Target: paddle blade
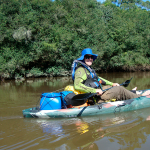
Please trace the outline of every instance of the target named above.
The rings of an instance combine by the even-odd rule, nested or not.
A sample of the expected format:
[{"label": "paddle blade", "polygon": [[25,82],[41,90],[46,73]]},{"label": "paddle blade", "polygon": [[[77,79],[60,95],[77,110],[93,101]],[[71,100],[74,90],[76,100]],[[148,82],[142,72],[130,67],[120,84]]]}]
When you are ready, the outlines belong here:
[{"label": "paddle blade", "polygon": [[132,79],[133,77],[129,80],[127,80],[121,84],[119,85],[122,86],[127,87]]},{"label": "paddle blade", "polygon": [[71,99],[74,100],[84,100],[96,95],[98,94],[96,93],[86,93],[84,94],[80,94],[76,95]]}]

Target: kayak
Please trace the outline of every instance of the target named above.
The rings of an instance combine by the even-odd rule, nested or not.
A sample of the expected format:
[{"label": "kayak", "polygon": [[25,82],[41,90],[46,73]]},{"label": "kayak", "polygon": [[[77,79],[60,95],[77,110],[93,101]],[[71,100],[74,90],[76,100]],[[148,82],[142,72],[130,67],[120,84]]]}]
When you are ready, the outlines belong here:
[{"label": "kayak", "polygon": [[[96,103],[98,104],[83,107],[73,108],[60,109],[50,110],[40,110],[40,106],[26,109],[22,111],[25,118],[62,118],[86,116],[99,115],[115,113],[119,113],[128,111],[132,111],[144,108],[150,107],[150,95],[146,95],[148,96],[142,96],[137,98],[125,100],[120,101],[110,102]],[[147,90],[140,90],[136,92],[142,93],[146,91]],[[150,89],[146,89],[149,90],[150,90]]]}]

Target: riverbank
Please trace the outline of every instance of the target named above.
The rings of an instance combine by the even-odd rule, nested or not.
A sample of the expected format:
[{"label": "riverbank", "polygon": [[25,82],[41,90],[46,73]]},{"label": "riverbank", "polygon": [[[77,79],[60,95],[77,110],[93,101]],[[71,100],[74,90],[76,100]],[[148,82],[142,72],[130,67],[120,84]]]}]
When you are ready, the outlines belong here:
[{"label": "riverbank", "polygon": [[146,71],[150,71],[150,65],[143,65],[145,66],[140,65],[128,66],[124,65],[126,66],[118,67],[111,69],[111,68],[106,71],[101,70],[103,69],[99,69],[95,70],[99,73],[104,72],[136,72],[143,71],[141,72]]},{"label": "riverbank", "polygon": [[[9,73],[0,73],[0,80],[12,80],[10,79],[23,80],[29,78],[33,78],[48,77],[66,77],[71,76],[71,71],[63,70],[64,69],[60,70],[57,74],[55,73],[49,73],[51,74],[41,72],[31,73],[30,72],[25,74],[25,75],[20,76],[17,74],[13,75]],[[125,66],[111,69],[105,70],[100,69],[102,68],[96,69],[95,69],[97,73],[112,72],[143,72],[150,71],[150,65],[146,65],[148,66]]]},{"label": "riverbank", "polygon": [[33,78],[48,77],[64,77],[71,76],[71,71],[69,71],[61,70],[61,71],[56,74],[57,73],[49,73],[51,74],[41,72],[39,73],[28,73],[24,75],[20,76],[17,74],[13,75],[9,73],[0,73],[0,80],[7,80],[16,79],[17,80],[18,79],[23,80],[27,78]]}]

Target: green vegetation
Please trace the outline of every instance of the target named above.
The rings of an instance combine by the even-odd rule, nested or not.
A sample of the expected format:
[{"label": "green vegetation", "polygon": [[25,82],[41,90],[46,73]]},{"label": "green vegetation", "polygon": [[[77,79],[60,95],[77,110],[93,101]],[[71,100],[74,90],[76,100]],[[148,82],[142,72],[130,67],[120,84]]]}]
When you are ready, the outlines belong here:
[{"label": "green vegetation", "polygon": [[146,3],[139,1],[120,1],[121,6],[119,7],[107,0],[103,5],[95,0],[57,0],[53,1],[47,0],[1,0],[0,4],[0,75],[4,77],[8,76],[11,77],[16,77],[25,76],[30,73],[35,76],[39,76],[49,74],[56,76],[60,75],[62,70],[70,70],[72,62],[80,56],[83,49],[88,47],[92,48],[93,52],[99,55],[94,64],[96,69],[100,69],[105,71],[121,69],[125,66],[127,67],[140,66],[145,66],[149,65],[150,59],[150,11],[143,10],[134,3],[136,2],[148,8],[150,3],[146,2]]}]

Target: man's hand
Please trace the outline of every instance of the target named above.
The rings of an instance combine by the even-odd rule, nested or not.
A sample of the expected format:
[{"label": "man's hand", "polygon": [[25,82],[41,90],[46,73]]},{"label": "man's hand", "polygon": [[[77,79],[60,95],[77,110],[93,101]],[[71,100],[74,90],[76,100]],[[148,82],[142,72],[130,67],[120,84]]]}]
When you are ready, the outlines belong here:
[{"label": "man's hand", "polygon": [[99,95],[102,95],[103,91],[100,89],[96,89],[96,93]]},{"label": "man's hand", "polygon": [[113,83],[112,87],[113,85],[113,87],[116,86],[121,86],[117,83]]}]

